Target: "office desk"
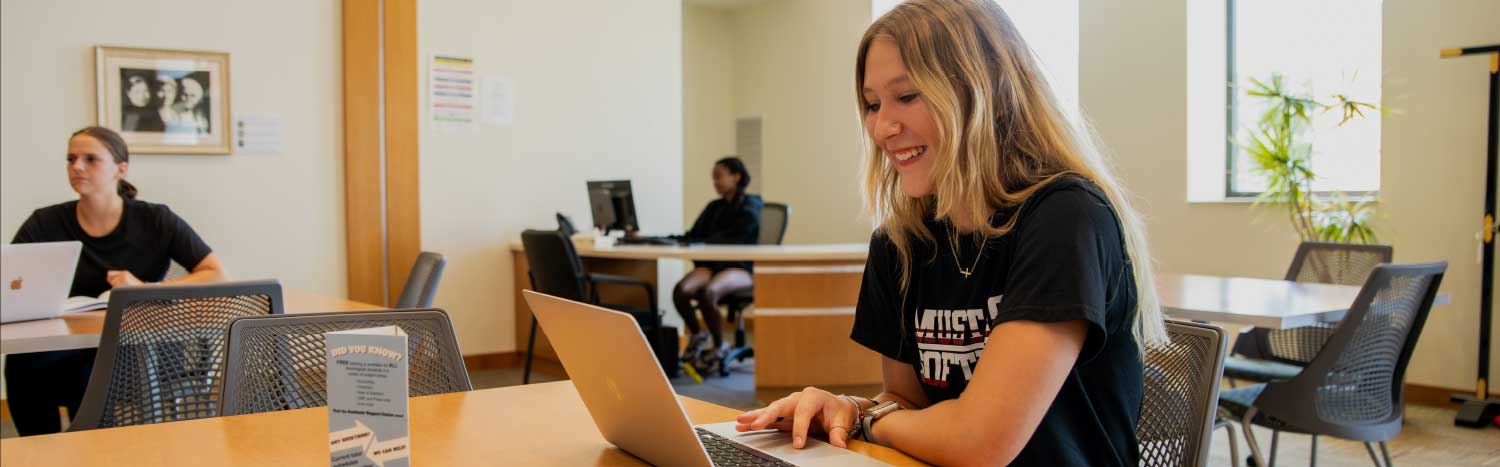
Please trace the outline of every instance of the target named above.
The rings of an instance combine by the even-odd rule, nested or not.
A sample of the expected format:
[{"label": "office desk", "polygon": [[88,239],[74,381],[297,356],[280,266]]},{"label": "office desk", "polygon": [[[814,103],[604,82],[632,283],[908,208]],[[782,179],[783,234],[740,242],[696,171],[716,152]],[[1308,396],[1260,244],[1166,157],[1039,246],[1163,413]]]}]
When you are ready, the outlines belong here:
[{"label": "office desk", "polygon": [[[1172,318],[1254,326],[1272,329],[1290,328],[1339,321],[1361,291],[1360,286],[1305,283],[1283,280],[1184,274],[1158,273],[1156,277],[1159,295],[1164,314]],[[1440,293],[1434,300],[1434,305],[1446,304],[1452,299],[1447,293]]]},{"label": "office desk", "polygon": [[[867,251],[867,244],[790,245],[618,246],[596,248],[589,242],[574,243],[587,271],[633,277],[657,284],[657,260],[753,261],[755,270],[754,334],[756,386],[764,388],[791,388],[812,385],[841,385],[874,384],[882,381],[879,356],[848,339]],[[520,242],[512,244],[516,343],[520,349],[525,349],[532,315],[519,291],[530,288],[527,262]],[[639,289],[606,284],[600,288],[602,301],[647,308],[646,299]],[[557,360],[542,331],[538,333],[536,357]],[[664,313],[675,313],[670,296],[658,297],[658,305]]]},{"label": "office desk", "polygon": [[[510,465],[527,466],[645,465],[642,461],[607,443],[598,432],[570,381],[411,398],[409,407],[412,466]],[[315,408],[0,440],[0,464],[17,467],[34,465],[79,466],[189,466],[230,465],[282,467],[328,465],[327,408]],[[683,397],[682,403],[695,424],[732,421],[739,411]],[[897,451],[855,441],[851,449],[896,465],[923,465]]]},{"label": "office desk", "polygon": [[[89,348],[98,347],[105,316],[105,310],[65,314],[59,318],[11,323],[0,325],[0,354],[6,354]],[[378,306],[291,289],[283,288],[284,310],[287,314],[338,311],[362,311],[383,309]]]}]

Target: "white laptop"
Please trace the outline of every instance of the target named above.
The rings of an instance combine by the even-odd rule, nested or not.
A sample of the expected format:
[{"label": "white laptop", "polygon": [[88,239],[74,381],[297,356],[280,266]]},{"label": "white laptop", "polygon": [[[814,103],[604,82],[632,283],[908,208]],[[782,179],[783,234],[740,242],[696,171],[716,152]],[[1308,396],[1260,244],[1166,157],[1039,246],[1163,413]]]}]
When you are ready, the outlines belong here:
[{"label": "white laptop", "polygon": [[61,315],[66,311],[68,296],[82,248],[81,241],[57,242],[0,245],[0,278],[4,279],[0,287],[0,323],[51,318]]},{"label": "white laptop", "polygon": [[654,465],[707,467],[712,465],[789,466],[887,466],[883,462],[809,438],[804,449],[794,449],[789,433],[770,431],[737,433],[733,422],[693,426],[634,319],[627,314],[546,295],[527,290],[522,294],[548,337],[599,430],[610,443]]}]

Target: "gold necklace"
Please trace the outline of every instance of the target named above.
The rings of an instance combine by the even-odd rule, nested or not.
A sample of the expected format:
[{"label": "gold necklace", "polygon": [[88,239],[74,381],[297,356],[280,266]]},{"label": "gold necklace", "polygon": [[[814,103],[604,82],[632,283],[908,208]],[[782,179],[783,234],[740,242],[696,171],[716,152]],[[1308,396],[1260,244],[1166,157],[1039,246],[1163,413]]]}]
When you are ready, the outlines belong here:
[{"label": "gold necklace", "polygon": [[982,242],[979,245],[979,249],[974,260],[971,265],[971,267],[966,269],[961,267],[961,259],[958,252],[957,243],[957,235],[949,235],[949,241],[950,251],[952,252],[955,260],[955,266],[965,279],[969,278],[977,266],[978,261],[982,257],[988,238],[988,234],[984,234]]}]

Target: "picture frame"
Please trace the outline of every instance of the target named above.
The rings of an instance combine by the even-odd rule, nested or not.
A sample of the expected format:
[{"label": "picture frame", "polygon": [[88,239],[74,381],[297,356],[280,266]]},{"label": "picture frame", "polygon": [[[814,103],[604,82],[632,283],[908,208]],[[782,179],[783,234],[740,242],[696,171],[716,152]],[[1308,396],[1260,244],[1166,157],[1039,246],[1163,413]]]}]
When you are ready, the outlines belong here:
[{"label": "picture frame", "polygon": [[124,138],[132,154],[232,154],[229,53],[218,52],[96,46],[97,117],[99,125],[116,131]]}]

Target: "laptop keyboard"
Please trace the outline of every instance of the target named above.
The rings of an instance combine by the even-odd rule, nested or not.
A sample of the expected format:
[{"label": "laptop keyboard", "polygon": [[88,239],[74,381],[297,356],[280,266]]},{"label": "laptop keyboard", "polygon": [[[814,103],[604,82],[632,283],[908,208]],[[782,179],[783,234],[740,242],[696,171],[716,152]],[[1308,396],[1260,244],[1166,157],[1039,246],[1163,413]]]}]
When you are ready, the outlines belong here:
[{"label": "laptop keyboard", "polygon": [[713,463],[717,467],[796,467],[792,464],[788,463],[769,455],[704,429],[694,427],[701,442],[708,453]]}]

